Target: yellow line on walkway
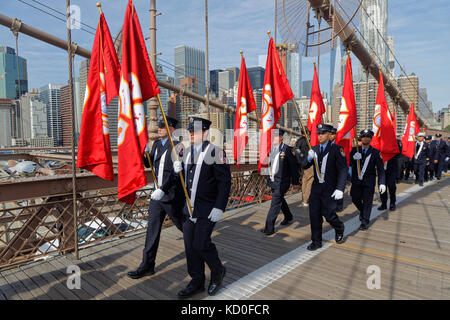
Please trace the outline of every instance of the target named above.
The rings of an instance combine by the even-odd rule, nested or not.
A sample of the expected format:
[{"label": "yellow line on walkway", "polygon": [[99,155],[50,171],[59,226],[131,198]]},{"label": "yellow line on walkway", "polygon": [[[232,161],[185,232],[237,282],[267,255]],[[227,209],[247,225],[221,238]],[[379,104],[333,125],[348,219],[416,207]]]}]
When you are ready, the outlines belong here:
[{"label": "yellow line on walkway", "polygon": [[[370,254],[384,257],[389,258],[400,261],[428,267],[450,272],[450,267],[442,265],[433,264],[426,262],[418,260],[408,258],[376,250],[364,248],[345,243],[341,244],[338,244],[333,241],[323,240],[326,242],[328,242],[336,246],[354,250],[359,251]],[[277,231],[277,233],[284,234],[297,238],[308,240],[310,240],[310,236],[303,233],[289,231],[284,229],[282,229]],[[258,224],[253,226],[254,228],[259,229],[265,226]],[[239,223],[242,225],[247,225],[251,222],[247,222]]]}]

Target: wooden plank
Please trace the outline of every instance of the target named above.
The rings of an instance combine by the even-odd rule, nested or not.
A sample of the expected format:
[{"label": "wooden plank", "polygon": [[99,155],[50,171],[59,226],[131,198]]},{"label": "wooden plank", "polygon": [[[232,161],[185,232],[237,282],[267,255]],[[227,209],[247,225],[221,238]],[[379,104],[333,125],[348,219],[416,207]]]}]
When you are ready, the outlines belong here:
[{"label": "wooden plank", "polygon": [[19,269],[14,274],[18,281],[20,281],[26,289],[32,296],[33,297],[29,299],[37,299],[39,296],[39,299],[43,299],[48,300],[49,298],[45,293],[35,282],[31,280],[25,272],[24,273],[22,269],[19,265]]},{"label": "wooden plank", "polygon": [[20,296],[17,296],[17,292],[14,289],[8,282],[4,276],[5,271],[1,272],[0,273],[0,288],[5,296],[6,299],[11,300],[16,299],[20,299]]}]

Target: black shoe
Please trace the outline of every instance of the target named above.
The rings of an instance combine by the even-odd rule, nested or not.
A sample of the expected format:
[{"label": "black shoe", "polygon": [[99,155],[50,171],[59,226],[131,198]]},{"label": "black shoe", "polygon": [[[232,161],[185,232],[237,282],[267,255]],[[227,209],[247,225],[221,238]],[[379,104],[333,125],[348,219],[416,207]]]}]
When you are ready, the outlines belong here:
[{"label": "black shoe", "polygon": [[422,188],[423,184],[422,182],[418,184],[420,185],[418,186],[421,186]]},{"label": "black shoe", "polygon": [[314,243],[315,242],[311,243],[311,244],[307,246],[307,250],[312,251],[314,251],[322,247],[322,245],[320,244]]},{"label": "black shoe", "polygon": [[190,297],[198,293],[200,293],[204,291],[205,290],[204,285],[199,286],[195,286],[191,284],[189,284],[186,288],[178,292],[178,298],[183,299],[189,298]]},{"label": "black shoe", "polygon": [[389,210],[391,211],[395,211],[396,209],[396,205],[394,204],[390,204],[390,206]]},{"label": "black shoe", "polygon": [[292,223],[294,219],[293,218],[292,216],[289,220],[284,219],[280,224],[281,225],[288,225]]},{"label": "black shoe", "polygon": [[386,210],[387,209],[386,205],[383,204],[376,209],[380,210]]},{"label": "black shoe", "polygon": [[267,236],[269,236],[275,233],[272,229],[272,231],[269,231],[265,229],[262,229],[259,231],[263,233]]},{"label": "black shoe", "polygon": [[222,283],[224,277],[226,273],[226,269],[224,266],[221,274],[217,280],[213,281],[212,282],[212,278],[208,287],[208,294],[211,296],[215,294],[219,289]]},{"label": "black shoe", "polygon": [[369,227],[367,227],[369,226],[365,224],[361,224],[359,228],[359,230],[368,230]]},{"label": "black shoe", "polygon": [[336,231],[335,235],[335,239],[336,243],[338,243],[339,244],[344,242],[344,231],[340,232],[338,232]]},{"label": "black shoe", "polygon": [[437,180],[441,180],[441,177],[437,177]]},{"label": "black shoe", "polygon": [[338,207],[337,209],[336,207],[336,212],[342,212],[343,210],[343,208],[342,207]]},{"label": "black shoe", "polygon": [[145,270],[141,269],[138,269],[134,271],[131,271],[127,273],[128,277],[132,278],[133,279],[137,279],[141,278],[145,276],[152,275],[155,273],[154,268],[150,268]]}]

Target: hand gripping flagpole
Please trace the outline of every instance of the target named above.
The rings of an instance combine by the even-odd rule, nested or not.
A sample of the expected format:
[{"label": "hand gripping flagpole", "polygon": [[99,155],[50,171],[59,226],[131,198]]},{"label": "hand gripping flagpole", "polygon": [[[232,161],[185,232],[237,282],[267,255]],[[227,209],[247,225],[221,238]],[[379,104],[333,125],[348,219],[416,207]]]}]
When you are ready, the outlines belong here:
[{"label": "hand gripping flagpole", "polygon": [[[172,138],[171,132],[169,129],[168,123],[162,105],[159,94],[158,93],[157,98],[160,109],[165,125],[166,131],[167,131],[169,140],[172,147],[172,151],[175,155],[175,160],[179,162],[178,155],[175,151],[175,147]],[[189,210],[189,211],[191,218],[193,214],[193,210],[192,206],[186,187],[182,171],[180,171],[179,174],[181,182],[186,198]]]}]

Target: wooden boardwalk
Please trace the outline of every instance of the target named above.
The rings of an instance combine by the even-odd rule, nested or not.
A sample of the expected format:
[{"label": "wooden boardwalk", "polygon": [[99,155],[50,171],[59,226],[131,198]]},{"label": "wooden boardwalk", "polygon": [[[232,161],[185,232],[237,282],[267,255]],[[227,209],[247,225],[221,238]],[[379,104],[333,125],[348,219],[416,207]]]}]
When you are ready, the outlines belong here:
[{"label": "wooden boardwalk", "polygon": [[[294,214],[295,223],[285,227],[276,226],[276,235],[266,237],[258,230],[263,227],[270,202],[229,211],[225,219],[218,223],[213,234],[213,240],[227,269],[224,286],[214,298],[223,299],[450,299],[450,178],[446,177],[442,180],[426,184],[424,188],[405,183],[398,184],[399,203],[396,212],[383,211],[372,223],[368,231],[358,231],[357,214],[346,191],[344,206],[345,210],[340,215],[346,223],[347,240],[339,246],[334,241],[334,231],[326,232],[330,229],[328,224],[324,223],[324,243],[324,248],[313,253],[305,251],[305,247],[309,242],[310,232],[308,208],[299,207],[301,197],[297,194],[288,196],[287,200]],[[80,250],[80,261],[74,261],[72,255],[60,256],[43,261],[38,261],[0,272],[0,299],[49,299],[53,300],[70,299],[176,299],[177,292],[186,286],[190,279],[187,273],[182,235],[174,226],[162,231],[155,275],[137,280],[129,279],[125,274],[139,265],[145,238],[144,233],[104,243]],[[81,270],[81,289],[68,289],[66,283],[69,276],[66,270],[70,265],[77,265]],[[381,289],[367,289],[368,266],[378,266],[381,273]],[[198,294],[195,299],[209,298],[206,294]],[[209,280],[209,269],[207,268],[207,284]]]}]

